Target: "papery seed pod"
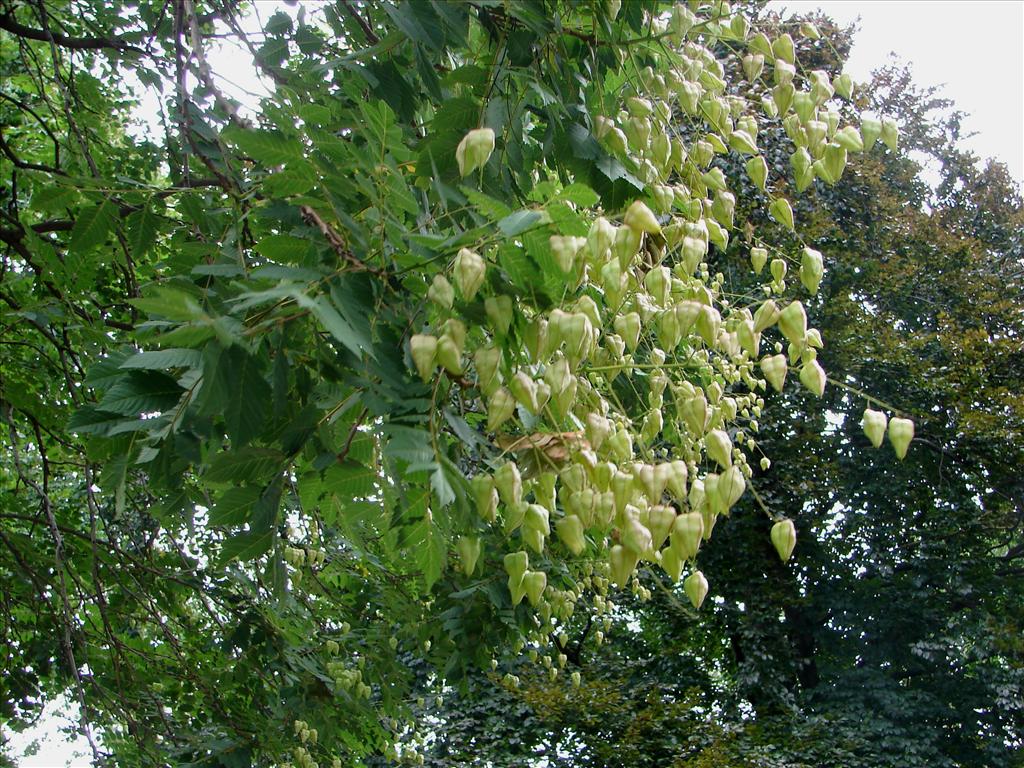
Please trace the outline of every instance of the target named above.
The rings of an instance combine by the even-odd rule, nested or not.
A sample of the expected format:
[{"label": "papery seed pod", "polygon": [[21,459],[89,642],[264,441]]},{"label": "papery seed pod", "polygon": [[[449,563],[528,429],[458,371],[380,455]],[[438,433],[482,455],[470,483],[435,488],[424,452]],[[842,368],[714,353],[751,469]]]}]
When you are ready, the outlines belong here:
[{"label": "papery seed pod", "polygon": [[795,95],[795,88],[791,82],[777,84],[772,91],[772,101],[779,116],[784,116],[788,113]]},{"label": "papery seed pod", "polygon": [[696,609],[700,608],[708,592],[708,583],[702,572],[698,570],[688,576],[684,581],[684,591],[691,603]]},{"label": "papery seed pod", "polygon": [[763,192],[766,190],[766,184],[768,176],[768,166],[763,156],[757,155],[748,160],[745,165],[748,174],[752,182]]},{"label": "papery seed pod", "polygon": [[786,357],[783,353],[772,356],[763,357],[760,363],[760,367],[766,379],[769,383],[777,392],[781,392],[783,388],[788,369]]},{"label": "papery seed pod", "polygon": [[751,54],[749,53],[742,58],[742,65],[746,78],[752,83],[759,79],[763,71],[765,60],[764,54],[755,53]]},{"label": "papery seed pod", "polygon": [[471,489],[478,514],[484,519],[490,522],[494,522],[498,501],[498,494],[494,486],[493,478],[487,474],[476,474],[471,481]]},{"label": "papery seed pod", "polygon": [[882,141],[891,151],[895,152],[898,148],[899,134],[899,130],[897,124],[892,118],[887,117],[883,117],[881,125],[881,132],[880,137]]},{"label": "papery seed pod", "polygon": [[779,329],[787,340],[794,344],[799,344],[803,343],[807,330],[806,312],[801,302],[794,300],[781,311],[777,320]]},{"label": "papery seed pod", "polygon": [[796,531],[793,523],[789,518],[775,523],[772,528],[770,535],[771,541],[777,552],[780,558],[784,562],[788,562],[794,550],[796,542]]},{"label": "papery seed pod", "polygon": [[729,511],[734,504],[741,498],[746,489],[746,481],[739,465],[734,465],[721,474],[718,480],[717,491],[721,511],[724,513]]},{"label": "papery seed pod", "polygon": [[502,501],[507,505],[512,506],[518,504],[522,498],[522,484],[520,472],[515,462],[509,460],[494,472],[494,483]]},{"label": "papery seed pod", "polygon": [[704,522],[700,513],[691,511],[677,516],[673,522],[671,533],[671,546],[682,560],[689,560],[696,556],[702,540],[704,529]]},{"label": "papery seed pod", "polygon": [[529,601],[532,606],[536,607],[540,601],[547,586],[547,580],[546,573],[542,571],[529,571],[524,574],[523,581],[523,588]]},{"label": "papery seed pod", "polygon": [[631,116],[643,118],[650,116],[653,112],[653,107],[650,101],[636,96],[632,96],[626,99],[626,107]]},{"label": "papery seed pod", "polygon": [[870,116],[862,116],[860,130],[863,141],[865,151],[869,151],[874,145],[876,141],[880,136],[882,131],[882,124],[880,120]]},{"label": "papery seed pod", "polygon": [[671,546],[661,551],[661,566],[674,582],[680,578],[685,561],[679,555]]},{"label": "papery seed pod", "polygon": [[688,472],[686,463],[681,460],[674,460],[668,465],[669,469],[668,476],[666,480],[666,486],[670,493],[681,503],[686,497],[687,493],[687,486]]},{"label": "papery seed pod", "polygon": [[576,255],[581,248],[587,241],[583,238],[568,236],[553,235],[548,238],[553,257],[561,270],[566,273],[571,272],[575,265]]},{"label": "papery seed pod", "polygon": [[784,198],[777,198],[769,205],[769,213],[774,219],[785,226],[792,231],[795,229],[795,224],[792,209],[788,201]]},{"label": "papery seed pod", "polygon": [[525,518],[526,512],[528,508],[528,504],[522,500],[518,502],[508,505],[505,511],[503,522],[503,530],[506,535],[509,535],[521,526]]},{"label": "papery seed pod", "polygon": [[529,560],[528,553],[524,551],[517,551],[519,552],[509,553],[504,556],[503,561],[504,567],[509,577],[510,582],[514,582],[517,586],[521,582],[529,567]]},{"label": "papery seed pod", "polygon": [[696,319],[695,327],[698,333],[706,344],[710,347],[714,347],[717,340],[721,322],[721,317],[718,311],[714,307],[702,305],[701,310]]},{"label": "papery seed pod", "polygon": [[894,417],[889,420],[888,430],[888,434],[890,442],[898,459],[902,460],[906,455],[910,444],[914,436],[914,432],[915,426],[913,420],[898,417]]},{"label": "papery seed pod", "polygon": [[800,373],[800,382],[810,391],[820,398],[823,394],[827,378],[824,371],[815,358],[804,363]]},{"label": "papery seed pod", "polygon": [[777,86],[783,86],[792,85],[796,73],[796,69],[794,65],[784,61],[777,59],[774,64],[774,80]]},{"label": "papery seed pod", "polygon": [[754,137],[742,130],[735,130],[729,136],[729,147],[737,152],[741,154],[747,154],[756,155],[758,151]]},{"label": "papery seed pod", "polygon": [[639,554],[619,544],[611,547],[609,552],[610,574],[613,582],[620,588],[625,587],[639,560]]},{"label": "papery seed pod", "polygon": [[460,142],[456,151],[456,157],[460,172],[460,176],[464,177],[475,170],[484,166],[492,154],[495,144],[495,135],[493,130],[488,128],[470,130]]},{"label": "papery seed pod", "polygon": [[862,152],[864,149],[864,143],[860,133],[852,126],[845,126],[836,133],[834,137],[834,142],[849,152]]},{"label": "papery seed pod", "polygon": [[587,245],[594,263],[603,262],[605,255],[612,246],[615,236],[615,228],[605,217],[598,217],[592,224],[587,237]]},{"label": "papery seed pod", "polygon": [[631,434],[625,429],[621,427],[607,440],[611,454],[615,460],[622,462],[631,460],[633,452],[633,443]]},{"label": "papery seed pod", "polygon": [[418,373],[424,382],[430,381],[434,373],[438,341],[436,337],[429,335],[418,334],[411,337],[410,342],[410,353]]},{"label": "papery seed pod", "polygon": [[539,411],[537,384],[526,372],[519,370],[512,378],[509,382],[509,388],[516,401],[522,405],[526,410],[532,414],[536,415]]},{"label": "papery seed pod", "polygon": [[653,213],[642,201],[636,199],[627,210],[623,220],[625,226],[637,233],[657,234],[661,232],[661,227]]},{"label": "papery seed pod", "polygon": [[[723,227],[732,227],[734,219],[736,199],[732,193],[725,191],[720,191],[716,193],[711,212],[717,222]],[[725,248],[724,242],[721,247]]]},{"label": "papery seed pod", "polygon": [[586,419],[585,432],[588,441],[594,450],[599,450],[611,433],[612,426],[610,421],[597,413],[589,412]]},{"label": "papery seed pod", "polygon": [[516,399],[506,387],[500,387],[488,398],[487,412],[488,418],[487,427],[489,431],[495,431],[511,417],[515,411]]},{"label": "papery seed pod", "polygon": [[548,510],[540,504],[531,504],[527,508],[522,525],[526,529],[538,532],[544,536],[550,535],[549,516]]},{"label": "papery seed pod", "polygon": [[656,551],[659,550],[668,537],[671,531],[676,518],[676,512],[672,507],[660,505],[657,505],[651,508],[649,515],[649,529],[651,533],[652,541],[652,549]]},{"label": "papery seed pod", "polygon": [[459,555],[462,569],[465,574],[469,577],[474,572],[481,550],[481,541],[480,537],[461,536],[457,541],[456,548]]},{"label": "papery seed pod", "polygon": [[776,283],[780,283],[784,280],[788,270],[788,266],[785,260],[781,259],[773,259],[770,265],[770,271],[773,278]]},{"label": "papery seed pod", "polygon": [[650,552],[652,548],[652,537],[649,529],[633,516],[626,520],[624,526],[620,529],[621,543],[639,557],[641,557]]},{"label": "papery seed pod", "polygon": [[759,356],[760,334],[754,331],[754,322],[751,318],[750,320],[745,320],[738,324],[736,332],[740,347],[744,350],[751,359],[755,359]]},{"label": "papery seed pod", "polygon": [[669,299],[671,284],[671,271],[666,267],[655,267],[648,271],[644,278],[644,283],[645,287],[656,303],[660,306],[665,306]]},{"label": "papery seed pod", "polygon": [[637,347],[642,326],[640,315],[634,311],[623,315],[616,316],[613,322],[613,326],[616,333],[620,335],[626,345],[631,351],[635,351]]},{"label": "papery seed pod", "polygon": [[505,336],[509,330],[514,314],[513,302],[511,297],[506,295],[499,295],[501,296],[490,297],[485,300],[485,308],[488,319],[497,336]]},{"label": "papery seed pod", "polygon": [[584,550],[586,546],[582,521],[576,514],[570,514],[557,521],[555,525],[557,535],[563,544],[575,555],[580,555]]},{"label": "papery seed pod", "polygon": [[836,143],[830,143],[825,148],[822,162],[828,173],[829,183],[835,183],[840,179],[847,163],[847,150],[843,147]]},{"label": "papery seed pod", "polygon": [[709,419],[707,401],[703,391],[698,391],[695,395],[680,402],[679,406],[680,414],[690,432],[697,436],[703,435],[707,427]]},{"label": "papery seed pod", "polygon": [[455,339],[448,335],[443,335],[437,340],[436,355],[437,361],[451,374],[458,376],[462,374],[461,349],[458,345]]},{"label": "papery seed pod", "polygon": [[443,275],[439,274],[433,278],[433,281],[429,288],[427,295],[429,299],[443,308],[448,309],[452,307],[454,299],[454,290],[448,280]]},{"label": "papery seed pod", "polygon": [[848,100],[852,98],[853,84],[851,76],[847,72],[835,77],[832,83],[835,93]]},{"label": "papery seed pod", "polygon": [[751,264],[755,274],[760,274],[764,267],[767,261],[768,253],[766,249],[759,247],[751,248],[750,255]]},{"label": "papery seed pod", "polygon": [[502,356],[501,348],[494,347],[480,347],[474,354],[474,362],[478,375],[477,384],[481,392],[486,396],[492,395],[500,385],[500,377],[498,371]]},{"label": "papery seed pod", "polygon": [[800,279],[805,288],[813,295],[817,293],[824,271],[822,254],[817,250],[806,247],[803,250],[800,271]]},{"label": "papery seed pod", "polygon": [[709,189],[719,191],[726,190],[728,185],[727,180],[721,168],[716,167],[711,169],[702,175],[701,179],[706,184]]},{"label": "papery seed pod", "polygon": [[800,34],[804,37],[811,40],[819,40],[821,36],[816,26],[810,22],[803,22],[800,26]]},{"label": "papery seed pod", "polygon": [[732,465],[732,450],[733,446],[732,441],[727,433],[721,430],[716,429],[710,431],[705,438],[705,445],[707,456],[714,461],[719,464],[722,468],[726,468]]},{"label": "papery seed pod", "polygon": [[876,448],[880,447],[885,435],[888,420],[885,413],[868,408],[864,412],[861,424],[862,428],[872,445]]},{"label": "papery seed pod", "polygon": [[482,257],[473,251],[466,248],[461,248],[456,257],[454,267],[454,277],[456,285],[466,301],[472,301],[484,281],[486,270],[486,265]]}]

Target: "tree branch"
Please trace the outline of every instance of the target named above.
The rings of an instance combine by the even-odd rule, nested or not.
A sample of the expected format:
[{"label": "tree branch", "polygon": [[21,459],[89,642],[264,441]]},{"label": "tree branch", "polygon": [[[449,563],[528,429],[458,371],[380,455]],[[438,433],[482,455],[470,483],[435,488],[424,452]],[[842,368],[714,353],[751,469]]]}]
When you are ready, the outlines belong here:
[{"label": "tree branch", "polygon": [[19,37],[46,42],[52,42],[61,47],[79,50],[89,50],[110,49],[145,53],[145,51],[117,38],[103,37],[74,37],[33,28],[20,24],[10,14],[0,14],[0,28],[9,32]]}]

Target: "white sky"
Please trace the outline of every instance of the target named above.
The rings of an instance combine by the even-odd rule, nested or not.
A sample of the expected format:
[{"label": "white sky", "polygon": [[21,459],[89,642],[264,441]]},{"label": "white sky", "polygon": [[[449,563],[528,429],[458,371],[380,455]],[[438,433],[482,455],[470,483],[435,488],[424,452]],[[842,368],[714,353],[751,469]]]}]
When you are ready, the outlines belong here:
[{"label": "white sky", "polygon": [[[963,128],[977,134],[963,143],[981,158],[994,158],[1006,163],[1012,176],[1024,186],[1024,1],[1011,0],[772,0],[768,7],[784,14],[809,12],[818,7],[842,25],[861,19],[846,69],[856,81],[867,81],[872,71],[886,64],[894,50],[902,61],[911,64],[918,86],[943,85],[941,95],[954,100],[956,107],[968,114]],[[38,726],[22,736],[8,733],[21,767],[88,766],[83,760],[84,739],[69,745],[58,729],[67,722],[51,707]],[[211,68],[223,78],[225,90],[239,95],[238,87],[253,93],[267,93],[247,59],[231,47],[210,54]],[[263,20],[283,5],[278,0],[258,0],[255,4]],[[37,739],[41,750],[33,757],[20,757],[27,745]],[[243,101],[255,106],[255,98],[242,96]]]},{"label": "white sky", "polygon": [[993,158],[1006,163],[1012,176],[1024,186],[1024,2],[1013,0],[772,0],[767,7],[784,14],[808,12],[820,8],[843,26],[860,18],[860,31],[855,34],[853,48],[845,70],[857,81],[867,81],[872,71],[888,63],[890,52],[896,52],[901,61],[911,64],[915,82],[920,86],[943,86],[940,95],[954,100],[956,108],[968,114],[963,124],[965,133],[977,133],[963,143],[982,159]]}]

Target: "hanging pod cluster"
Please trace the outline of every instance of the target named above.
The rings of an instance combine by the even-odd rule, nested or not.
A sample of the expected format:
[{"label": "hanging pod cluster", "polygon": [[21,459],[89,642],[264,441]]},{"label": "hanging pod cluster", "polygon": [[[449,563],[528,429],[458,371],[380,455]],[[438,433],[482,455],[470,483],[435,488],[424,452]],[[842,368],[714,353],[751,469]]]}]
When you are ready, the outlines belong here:
[{"label": "hanging pod cluster", "polygon": [[[470,402],[495,444],[515,446],[482,464],[469,483],[478,525],[456,541],[463,572],[472,577],[488,559],[481,542],[485,531],[498,532],[512,606],[525,602],[539,614],[538,636],[553,632],[587,586],[595,592],[594,606],[608,610],[607,586],[628,587],[641,564],[662,569],[699,609],[710,588],[696,561],[715,526],[742,498],[754,474],[749,458],[768,470],[756,440],[767,387],[781,392],[792,368],[807,391],[822,397],[827,377],[817,358],[824,342],[787,284],[791,261],[804,291],[817,295],[825,274],[825,257],[811,246],[794,256],[756,237],[748,252],[752,271],[764,277],[762,300],[746,305],[730,300],[722,273],[711,274],[708,256],[727,250],[738,228],[735,192],[716,157],[738,154],[752,183],[766,194],[768,215],[787,229],[796,230],[793,206],[779,191],[792,186],[801,191],[817,178],[832,185],[842,176],[850,155],[870,150],[878,138],[894,149],[898,136],[892,121],[867,119],[844,126],[834,99],[852,97],[850,77],[817,71],[799,75],[796,42],[788,35],[751,34],[747,20],[719,2],[705,19],[680,3],[668,18],[649,21],[671,46],[670,54],[636,72],[612,110],[591,116],[591,132],[605,153],[626,167],[644,188],[618,210],[576,207],[580,225],[546,235],[547,253],[556,269],[544,279],[561,281],[553,304],[506,292],[490,270],[501,269],[485,239],[461,249],[426,288],[428,325],[409,339],[410,361],[423,382],[433,381],[440,371],[459,382],[462,402]],[[793,145],[788,179],[779,179],[760,153],[759,135],[764,122],[780,123]],[[455,153],[461,176],[485,169],[495,145],[495,132],[484,127],[468,132]],[[797,531],[790,520],[776,521],[769,537],[783,562],[793,554]],[[733,74],[713,52],[718,38],[746,48]],[[895,418],[889,422],[890,440],[901,458],[912,436],[913,424]],[[865,431],[876,446],[886,425],[865,413]],[[637,393],[638,403],[626,408],[615,391],[616,382]],[[736,73],[749,81],[745,90],[727,88]],[[808,27],[801,34],[815,40],[818,32]]]}]

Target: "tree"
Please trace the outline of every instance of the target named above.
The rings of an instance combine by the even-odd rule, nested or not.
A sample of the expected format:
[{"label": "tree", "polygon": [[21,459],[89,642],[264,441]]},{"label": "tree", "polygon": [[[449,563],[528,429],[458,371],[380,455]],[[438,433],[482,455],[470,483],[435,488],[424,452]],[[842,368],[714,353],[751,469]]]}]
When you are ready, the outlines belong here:
[{"label": "tree", "polygon": [[[782,567],[764,539],[766,525],[751,499],[741,503],[704,562],[722,601],[700,621],[663,593],[622,613],[600,649],[588,639],[578,667],[593,685],[576,694],[566,685],[535,682],[516,704],[538,750],[569,734],[575,753],[564,747],[566,765],[744,765],[1018,765],[1021,736],[1020,578],[1019,390],[1021,200],[1003,170],[992,164],[978,172],[974,159],[957,148],[958,117],[937,118],[932,110],[948,105],[915,88],[904,71],[881,71],[861,97],[908,128],[905,143],[939,161],[945,175],[933,196],[917,177],[918,167],[902,153],[869,153],[833,187],[816,182],[797,207],[806,241],[831,257],[821,306],[810,310],[828,343],[821,356],[834,377],[879,399],[903,404],[918,420],[918,448],[899,464],[871,450],[851,426],[860,420],[866,398],[838,387],[827,390],[825,409],[802,398],[772,401],[759,439],[774,463],[754,481],[762,500],[795,519],[802,537],[789,567]],[[493,700],[489,690],[451,703],[440,715],[471,710]],[[841,53],[849,37],[819,17],[816,25]],[[792,153],[787,137],[777,136],[762,151]],[[501,728],[500,714],[486,721],[485,730]],[[805,61],[816,52],[809,45],[798,54]]]},{"label": "tree", "polygon": [[[848,156],[881,141],[895,152],[895,122],[858,119],[848,78],[800,65],[790,33],[764,35],[724,3],[698,7],[658,3],[352,3],[271,15],[259,40],[245,34],[234,3],[167,3],[3,6],[4,304],[3,412],[9,443],[0,563],[14,585],[3,609],[11,681],[4,716],[26,720],[40,697],[69,690],[77,697],[97,763],[237,765],[415,759],[423,729],[409,717],[466,675],[494,666],[512,689],[520,682],[507,653],[553,647],[552,677],[573,653],[567,630],[605,619],[628,584],[648,597],[637,563],[658,563],[697,608],[710,590],[695,551],[754,482],[768,381],[779,390],[786,372],[820,398],[827,384],[800,296],[818,294],[823,257],[798,236],[789,191],[842,178]],[[275,89],[249,117],[219,87],[205,51],[218,34],[239,42]],[[136,140],[128,130],[135,81],[165,91],[164,140]],[[772,262],[763,281],[737,292],[716,268],[740,257]],[[796,146],[794,172],[759,153],[759,141],[784,132]],[[889,437],[902,455],[912,426],[893,407]],[[785,560],[793,546],[791,524],[778,518],[771,538]]]}]

